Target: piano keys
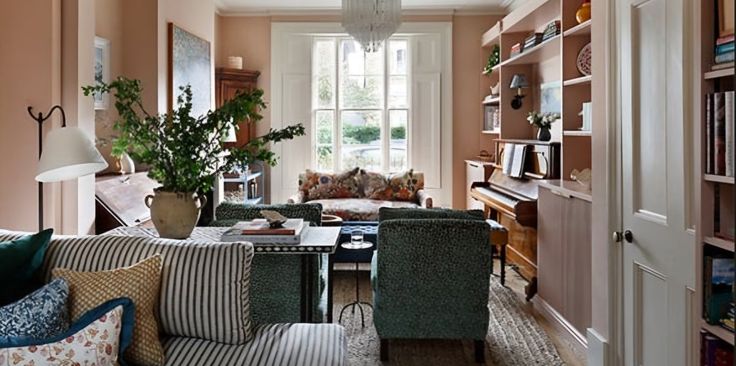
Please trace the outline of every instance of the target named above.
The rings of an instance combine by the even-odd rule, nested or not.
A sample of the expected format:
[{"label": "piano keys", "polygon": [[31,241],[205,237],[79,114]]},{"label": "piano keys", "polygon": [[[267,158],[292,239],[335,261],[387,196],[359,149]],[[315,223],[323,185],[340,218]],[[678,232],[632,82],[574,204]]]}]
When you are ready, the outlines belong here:
[{"label": "piano keys", "polygon": [[496,167],[487,182],[474,182],[471,186],[471,197],[483,203],[486,217],[495,220],[508,229],[507,262],[516,266],[517,271],[531,283],[527,288],[527,299],[531,299],[536,292],[537,262],[537,179],[559,179],[559,143],[524,140],[498,140],[496,143],[497,156],[502,157],[497,161],[503,161],[503,156],[506,145],[526,144],[528,150],[523,178],[513,178],[505,175],[500,167]]}]

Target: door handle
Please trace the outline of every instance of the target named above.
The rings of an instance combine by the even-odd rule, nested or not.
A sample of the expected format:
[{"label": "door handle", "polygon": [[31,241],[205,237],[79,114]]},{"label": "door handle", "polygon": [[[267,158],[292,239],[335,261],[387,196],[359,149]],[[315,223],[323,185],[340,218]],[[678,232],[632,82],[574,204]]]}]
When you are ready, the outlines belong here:
[{"label": "door handle", "polygon": [[620,242],[625,241],[628,243],[632,243],[633,241],[633,235],[632,231],[628,230],[623,231],[625,232],[615,231],[614,230],[612,237],[615,242]]}]

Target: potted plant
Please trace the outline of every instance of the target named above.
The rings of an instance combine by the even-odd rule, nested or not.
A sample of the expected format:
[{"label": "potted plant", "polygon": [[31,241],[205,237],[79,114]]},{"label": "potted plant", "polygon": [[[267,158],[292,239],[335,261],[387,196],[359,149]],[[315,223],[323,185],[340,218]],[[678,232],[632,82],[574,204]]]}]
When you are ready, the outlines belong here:
[{"label": "potted plant", "polygon": [[530,124],[538,128],[538,132],[537,136],[538,140],[543,141],[550,141],[551,137],[550,128],[552,124],[560,118],[560,114],[556,113],[540,113],[535,111],[531,111],[528,115],[527,120]]},{"label": "potted plant", "polygon": [[261,161],[272,166],[276,164],[277,158],[269,148],[270,144],[304,135],[305,131],[301,123],[278,130],[271,129],[268,133],[239,146],[227,146],[222,142],[232,129],[238,129],[238,120],[254,124],[263,118],[258,111],[265,108],[261,89],[240,93],[220,107],[201,116],[192,116],[192,93],[189,86],[183,88],[176,105],[171,112],[164,114],[152,114],[146,111],[142,103],[140,81],[121,77],[108,84],[104,83],[83,88],[85,95],[114,92],[115,106],[120,117],[113,126],[118,135],[112,142],[112,154],[118,156],[127,153],[136,161],[149,167],[148,176],[162,185],[144,200],[151,209],[151,217],[160,237],[181,239],[189,237],[199,217],[200,208],[206,203],[204,194],[212,190],[217,176],[256,161]]}]

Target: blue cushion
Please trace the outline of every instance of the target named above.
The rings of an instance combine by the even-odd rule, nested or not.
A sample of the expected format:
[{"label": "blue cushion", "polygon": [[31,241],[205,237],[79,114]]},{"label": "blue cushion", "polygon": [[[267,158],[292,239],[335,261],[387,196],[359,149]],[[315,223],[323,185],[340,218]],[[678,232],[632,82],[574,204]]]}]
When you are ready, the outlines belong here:
[{"label": "blue cushion", "polygon": [[123,311],[121,322],[120,337],[118,345],[118,361],[120,365],[127,366],[123,358],[123,354],[130,344],[132,340],[135,310],[133,302],[128,298],[118,298],[106,302],[82,315],[77,322],[72,325],[68,330],[58,335],[44,339],[13,339],[5,341],[0,340],[0,349],[5,348],[14,348],[36,346],[43,346],[73,339],[86,328],[99,320],[108,313],[118,307],[122,305]]},{"label": "blue cushion", "polygon": [[38,273],[43,264],[45,252],[53,233],[53,229],[47,229],[36,234],[30,235],[8,242],[0,242],[0,287],[0,305],[5,305],[14,302],[42,286]]},{"label": "blue cushion", "polygon": [[0,343],[8,342],[12,340],[19,341],[26,339],[41,339],[53,337],[65,331],[69,325],[69,317],[67,303],[69,288],[65,280],[57,279],[16,302],[0,308]]}]

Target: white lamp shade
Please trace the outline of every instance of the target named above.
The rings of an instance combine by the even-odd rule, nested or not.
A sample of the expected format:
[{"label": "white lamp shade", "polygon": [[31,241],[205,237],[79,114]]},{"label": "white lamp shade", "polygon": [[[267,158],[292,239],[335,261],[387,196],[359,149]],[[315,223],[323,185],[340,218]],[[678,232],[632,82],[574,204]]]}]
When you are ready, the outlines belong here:
[{"label": "white lamp shade", "polygon": [[46,137],[38,167],[36,179],[39,182],[55,182],[73,179],[98,172],[107,168],[108,164],[96,148],[93,142],[84,131],[76,127],[64,127],[51,130]]}]

